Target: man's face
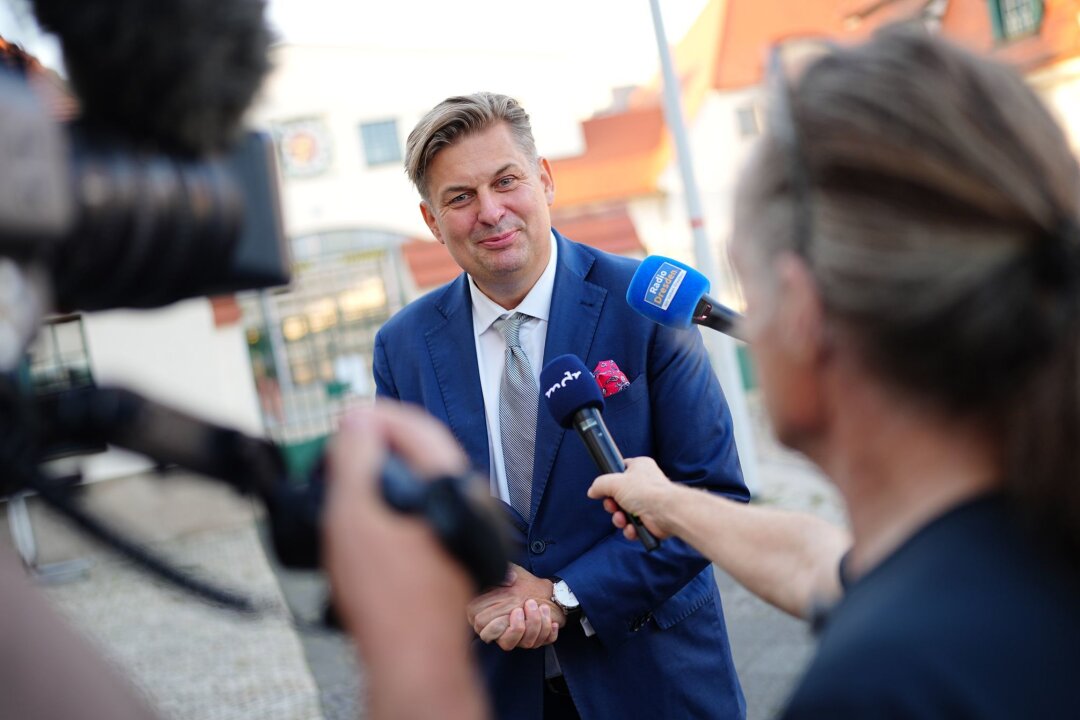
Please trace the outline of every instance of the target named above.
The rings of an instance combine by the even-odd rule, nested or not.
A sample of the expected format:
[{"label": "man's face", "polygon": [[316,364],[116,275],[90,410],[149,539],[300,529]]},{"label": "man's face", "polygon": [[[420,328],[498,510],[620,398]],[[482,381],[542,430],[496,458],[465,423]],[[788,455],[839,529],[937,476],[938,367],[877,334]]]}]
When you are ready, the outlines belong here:
[{"label": "man's face", "polygon": [[504,122],[463,138],[436,154],[427,170],[428,201],[421,203],[421,211],[435,238],[445,244],[457,264],[472,276],[480,289],[504,307],[513,308],[528,293],[547,265],[550,254],[550,206],[554,198],[554,183],[546,160],[532,161],[516,144],[509,128]]}]

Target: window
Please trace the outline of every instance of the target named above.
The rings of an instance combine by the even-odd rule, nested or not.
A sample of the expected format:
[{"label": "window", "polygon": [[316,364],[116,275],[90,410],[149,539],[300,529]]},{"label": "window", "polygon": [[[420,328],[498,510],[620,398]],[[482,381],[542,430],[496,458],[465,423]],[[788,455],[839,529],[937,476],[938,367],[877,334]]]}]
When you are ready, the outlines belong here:
[{"label": "window", "polygon": [[999,41],[1005,41],[1038,33],[1042,21],[1044,6],[1043,0],[989,0],[990,12],[995,38]]},{"label": "window", "polygon": [[752,101],[741,106],[736,109],[736,115],[738,130],[740,137],[745,138],[753,137],[759,135],[761,131],[761,120],[757,105]]},{"label": "window", "polygon": [[302,236],[292,239],[293,256],[299,271],[289,288],[237,296],[243,311],[254,378],[267,436],[285,447],[287,458],[306,451],[308,444],[334,431],[341,413],[352,404],[370,402],[374,394],[371,370],[376,330],[404,303],[397,247],[405,238],[378,230],[353,229]]},{"label": "window", "polygon": [[402,158],[398,135],[396,120],[362,123],[360,129],[366,162],[369,167],[401,162]]},{"label": "window", "polygon": [[[59,393],[95,387],[81,314],[49,317],[27,352],[25,368],[29,391],[39,398],[54,397]],[[77,433],[47,434],[51,436],[49,443],[40,450],[42,459],[48,459],[102,452],[108,448],[104,443],[79,437]]]},{"label": "window", "polygon": [[52,316],[44,324],[29,351],[29,378],[34,390],[39,393],[58,391],[94,385],[81,315]]},{"label": "window", "polygon": [[325,123],[320,118],[304,118],[276,124],[274,128],[276,143],[284,174],[291,178],[313,177],[326,172],[330,167],[332,160],[332,148],[331,137]]}]

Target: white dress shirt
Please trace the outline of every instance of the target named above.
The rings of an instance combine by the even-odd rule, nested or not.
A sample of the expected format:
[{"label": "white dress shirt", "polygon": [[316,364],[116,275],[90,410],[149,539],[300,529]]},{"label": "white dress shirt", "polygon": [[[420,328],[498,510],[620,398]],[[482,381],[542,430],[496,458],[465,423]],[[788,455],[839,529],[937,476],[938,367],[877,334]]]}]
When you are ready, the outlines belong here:
[{"label": "white dress shirt", "polygon": [[[499,405],[501,381],[504,369],[506,344],[501,334],[492,324],[497,320],[519,311],[531,317],[520,326],[519,341],[528,358],[538,390],[544,355],[557,260],[557,241],[551,232],[549,262],[537,282],[516,308],[507,310],[486,296],[469,276],[469,287],[472,303],[473,327],[478,367],[483,395],[488,435],[491,492],[506,503],[510,503],[502,449]],[[546,656],[548,676],[561,673],[553,649],[548,645]],[[579,619],[588,637],[596,633],[583,614]]]},{"label": "white dress shirt", "polygon": [[551,250],[548,264],[534,286],[516,308],[509,310],[505,309],[486,296],[469,276],[469,286],[472,303],[473,327],[479,373],[483,395],[488,434],[491,493],[509,504],[509,498],[501,440],[499,401],[501,381],[504,369],[506,345],[502,336],[492,323],[517,311],[531,317],[522,324],[519,336],[520,343],[528,358],[538,390],[540,372],[542,368],[557,259],[557,246],[553,233],[550,237]]}]

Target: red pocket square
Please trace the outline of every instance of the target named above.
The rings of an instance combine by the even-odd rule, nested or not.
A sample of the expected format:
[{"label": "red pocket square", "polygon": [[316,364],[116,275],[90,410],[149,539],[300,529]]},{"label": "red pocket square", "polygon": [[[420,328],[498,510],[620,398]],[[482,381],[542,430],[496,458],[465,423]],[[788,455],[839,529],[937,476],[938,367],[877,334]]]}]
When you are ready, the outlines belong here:
[{"label": "red pocket square", "polygon": [[598,384],[605,398],[609,397],[629,387],[630,383],[626,376],[619,368],[613,360],[605,360],[598,363],[593,373],[594,377]]}]

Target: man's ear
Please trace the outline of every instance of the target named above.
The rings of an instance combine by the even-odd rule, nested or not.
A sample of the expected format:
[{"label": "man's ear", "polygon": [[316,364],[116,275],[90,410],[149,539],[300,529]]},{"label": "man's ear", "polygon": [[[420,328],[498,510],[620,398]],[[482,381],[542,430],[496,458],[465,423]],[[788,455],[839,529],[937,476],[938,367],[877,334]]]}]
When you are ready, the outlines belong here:
[{"label": "man's ear", "polygon": [[779,282],[778,313],[782,331],[781,337],[791,358],[802,362],[816,364],[824,357],[827,349],[824,306],[818,285],[805,261],[793,253],[783,253],[775,259],[776,276]]},{"label": "man's ear", "polygon": [[437,220],[434,213],[426,201],[422,201],[419,207],[424,220],[436,240],[445,245]]},{"label": "man's ear", "polygon": [[546,158],[542,157],[539,160],[539,171],[540,179],[545,190],[545,195],[547,203],[550,207],[553,204],[555,195],[555,185],[549,162]]}]

